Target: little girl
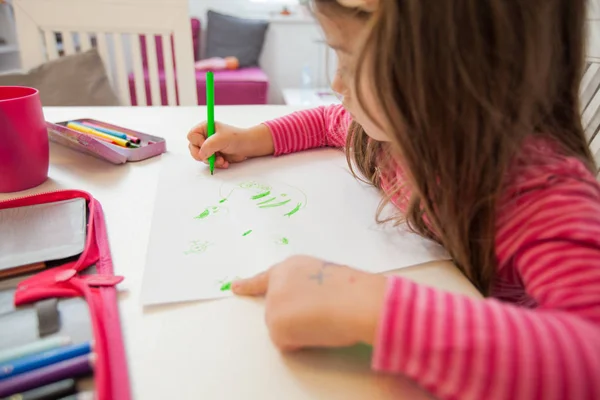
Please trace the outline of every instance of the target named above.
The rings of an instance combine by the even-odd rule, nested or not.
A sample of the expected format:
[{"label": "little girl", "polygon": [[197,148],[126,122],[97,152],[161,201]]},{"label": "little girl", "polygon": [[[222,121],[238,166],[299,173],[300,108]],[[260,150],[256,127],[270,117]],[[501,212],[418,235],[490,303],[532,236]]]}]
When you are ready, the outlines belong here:
[{"label": "little girl", "polygon": [[374,345],[373,368],[378,371],[408,375],[440,399],[600,399],[600,187],[595,178],[596,167],[588,149],[581,124],[578,94],[583,65],[585,0],[315,0],[313,9],[340,62],[332,88],[343,96],[343,105],[302,111],[245,130],[217,123],[216,134],[207,140],[205,123],[194,128],[189,134],[191,156],[202,162],[215,152],[220,169],[252,157],[290,153],[323,146],[344,147],[348,158],[361,174],[384,193],[382,204],[392,202],[398,209],[397,221],[404,220],[417,232],[444,245],[460,269],[487,298],[483,301],[432,289],[398,277],[387,278],[308,257],[296,256],[253,278],[233,283],[236,295],[266,295],[266,321],[274,343],[285,350],[319,346],[344,346],[362,342]]}]

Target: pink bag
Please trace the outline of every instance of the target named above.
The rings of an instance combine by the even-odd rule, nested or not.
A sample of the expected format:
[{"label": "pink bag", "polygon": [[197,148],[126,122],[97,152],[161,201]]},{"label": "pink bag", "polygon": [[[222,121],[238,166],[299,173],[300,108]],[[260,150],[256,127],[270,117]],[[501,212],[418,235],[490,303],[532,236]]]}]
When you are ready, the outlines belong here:
[{"label": "pink bag", "polygon": [[[100,203],[88,193],[75,190],[65,190],[0,201],[0,209],[14,208],[80,198],[86,199],[88,213],[86,242],[84,251],[76,260],[57,267],[47,269],[20,282],[17,287],[14,298],[15,305],[19,306],[50,298],[60,298],[83,297],[88,305],[94,341],[94,351],[97,357],[94,369],[95,398],[101,400],[127,400],[131,398],[126,356],[121,331],[116,290],[115,286],[124,279],[113,274],[113,268],[104,217]],[[79,274],[94,264],[96,268],[97,274]]]}]

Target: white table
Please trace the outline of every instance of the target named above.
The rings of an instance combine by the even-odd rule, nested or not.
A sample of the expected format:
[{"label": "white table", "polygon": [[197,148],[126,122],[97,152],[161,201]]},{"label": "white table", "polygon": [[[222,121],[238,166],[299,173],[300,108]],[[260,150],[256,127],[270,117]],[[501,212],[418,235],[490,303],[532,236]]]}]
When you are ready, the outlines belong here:
[{"label": "white table", "polygon": [[[116,273],[126,277],[125,288],[120,297],[120,308],[134,398],[146,400],[161,399],[278,399],[294,400],[299,399],[417,399],[427,397],[405,378],[376,375],[369,370],[369,354],[359,349],[330,351],[309,351],[283,355],[272,346],[263,319],[262,300],[234,298],[207,302],[197,302],[144,309],[140,301],[141,286],[161,158],[157,157],[143,162],[116,166],[56,145],[51,145],[50,179],[41,186],[26,193],[32,193],[58,189],[75,188],[90,191],[102,204],[105,212]],[[187,154],[186,131],[205,116],[204,108],[46,108],[46,120],[54,121],[91,117],[167,138],[169,152]],[[412,279],[449,290],[477,296],[477,292],[450,263],[434,263],[427,265],[404,269],[399,272]],[[234,125],[247,126],[291,112],[289,107],[260,106],[216,108],[217,119]],[[0,200],[14,195],[0,195]]]}]

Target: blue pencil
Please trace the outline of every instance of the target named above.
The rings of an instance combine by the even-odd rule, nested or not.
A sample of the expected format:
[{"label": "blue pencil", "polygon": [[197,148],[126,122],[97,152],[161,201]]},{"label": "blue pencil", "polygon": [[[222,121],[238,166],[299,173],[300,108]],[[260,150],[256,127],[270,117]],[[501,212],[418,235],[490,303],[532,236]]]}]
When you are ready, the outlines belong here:
[{"label": "blue pencil", "polygon": [[83,122],[72,122],[75,123],[80,124],[89,127],[107,134],[113,136],[126,140],[128,140],[127,135],[121,132],[118,132],[113,130],[98,126],[99,125]]},{"label": "blue pencil", "polygon": [[93,123],[87,122],[80,123],[89,127],[109,135],[117,137],[122,139],[131,141],[134,143],[140,143],[140,139],[122,132],[107,128]]},{"label": "blue pencil", "polygon": [[87,354],[91,352],[91,346],[90,342],[85,342],[80,344],[68,346],[42,352],[18,359],[11,362],[0,365],[0,381],[11,377],[20,374],[80,356]]}]

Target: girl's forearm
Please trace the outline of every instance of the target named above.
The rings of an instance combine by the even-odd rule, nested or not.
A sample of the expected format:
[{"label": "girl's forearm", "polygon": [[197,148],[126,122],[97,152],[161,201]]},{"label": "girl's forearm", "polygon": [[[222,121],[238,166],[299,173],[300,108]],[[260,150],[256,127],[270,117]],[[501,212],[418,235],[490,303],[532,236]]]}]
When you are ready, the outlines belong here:
[{"label": "girl's forearm", "polygon": [[244,136],[245,142],[245,154],[248,154],[252,157],[260,157],[274,154],[274,146],[272,134],[269,128],[264,123],[250,128],[249,128]]}]

